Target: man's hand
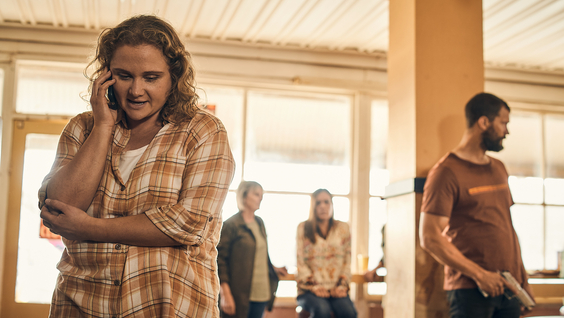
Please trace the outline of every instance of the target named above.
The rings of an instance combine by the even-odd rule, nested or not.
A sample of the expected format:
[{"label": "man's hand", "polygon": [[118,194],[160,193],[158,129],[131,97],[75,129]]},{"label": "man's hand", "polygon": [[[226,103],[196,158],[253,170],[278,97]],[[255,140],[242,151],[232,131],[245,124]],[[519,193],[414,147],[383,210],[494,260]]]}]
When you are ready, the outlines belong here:
[{"label": "man's hand", "polygon": [[367,282],[375,282],[377,277],[378,277],[376,273],[376,268],[372,269],[374,270],[366,271],[363,276],[366,283]]},{"label": "man's hand", "polygon": [[513,286],[509,284],[505,278],[502,277],[500,273],[483,270],[476,278],[475,280],[479,288],[490,296],[495,297],[503,294],[506,287],[510,290],[516,295],[519,292]]},{"label": "man's hand", "polygon": [[87,240],[87,230],[91,229],[92,222],[96,220],[83,211],[75,207],[69,205],[57,200],[47,199],[41,211],[40,216],[43,220],[44,225],[49,228],[52,232],[60,235],[69,240]]},{"label": "man's hand", "polygon": [[313,287],[311,291],[318,297],[325,298],[329,298],[331,295],[329,291],[321,286],[318,285],[318,286]]},{"label": "man's hand", "polygon": [[373,270],[367,271],[363,274],[365,282],[382,282],[384,281],[384,277],[377,274],[377,270],[382,267],[382,262],[380,262],[380,264],[375,268]]},{"label": "man's hand", "polygon": [[288,275],[288,274],[287,270],[285,266],[281,267],[277,267],[273,266],[276,274],[277,274],[278,277],[283,277]]}]

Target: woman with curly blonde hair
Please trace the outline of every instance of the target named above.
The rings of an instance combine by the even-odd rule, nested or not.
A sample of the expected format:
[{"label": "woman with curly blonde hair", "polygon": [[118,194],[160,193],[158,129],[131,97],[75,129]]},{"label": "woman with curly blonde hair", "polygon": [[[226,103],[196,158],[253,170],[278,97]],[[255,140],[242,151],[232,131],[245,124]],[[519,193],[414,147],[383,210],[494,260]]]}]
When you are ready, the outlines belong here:
[{"label": "woman with curly blonde hair", "polygon": [[60,138],[56,159],[51,171],[45,178],[39,193],[39,203],[44,224],[53,232],[62,235],[65,249],[58,267],[60,272],[51,305],[49,317],[217,317],[219,285],[216,260],[221,224],[221,208],[233,175],[234,163],[223,124],[215,117],[198,109],[194,83],[194,71],[188,54],[173,27],[156,16],[141,15],[125,20],[116,27],[104,30],[99,38],[95,56],[90,65],[96,69],[91,77],[90,96],[91,111],[77,115],[66,126]]}]

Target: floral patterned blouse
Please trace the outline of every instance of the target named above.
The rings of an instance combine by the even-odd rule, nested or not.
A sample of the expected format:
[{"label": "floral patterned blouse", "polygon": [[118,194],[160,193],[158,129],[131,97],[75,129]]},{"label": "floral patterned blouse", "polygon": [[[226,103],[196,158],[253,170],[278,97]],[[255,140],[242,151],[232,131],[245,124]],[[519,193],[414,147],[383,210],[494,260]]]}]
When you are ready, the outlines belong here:
[{"label": "floral patterned blouse", "polygon": [[302,294],[311,289],[315,286],[320,285],[329,290],[330,289],[337,286],[344,286],[348,288],[351,277],[351,236],[348,224],[340,221],[334,220],[330,231],[325,239],[316,233],[316,243],[314,244],[304,236],[304,231],[305,221],[299,224],[297,232],[297,269],[298,271],[296,279],[298,288],[298,295]]}]

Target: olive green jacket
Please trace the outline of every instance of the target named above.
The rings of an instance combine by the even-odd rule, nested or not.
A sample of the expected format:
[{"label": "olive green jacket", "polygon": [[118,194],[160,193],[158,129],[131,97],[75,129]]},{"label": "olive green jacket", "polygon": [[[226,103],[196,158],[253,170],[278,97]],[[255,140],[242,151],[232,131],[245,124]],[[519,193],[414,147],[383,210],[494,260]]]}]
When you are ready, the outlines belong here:
[{"label": "olive green jacket", "polygon": [[[218,270],[220,283],[228,283],[235,302],[236,312],[235,316],[229,316],[222,312],[220,316],[227,317],[246,318],[248,313],[250,292],[251,287],[256,245],[255,238],[251,231],[247,226],[240,212],[239,212],[224,222],[218,247]],[[267,308],[270,312],[274,301],[275,295],[279,280],[267,252],[269,271],[269,275],[271,295]],[[259,217],[255,215],[255,219],[261,231],[266,241],[266,233],[263,220]]]}]

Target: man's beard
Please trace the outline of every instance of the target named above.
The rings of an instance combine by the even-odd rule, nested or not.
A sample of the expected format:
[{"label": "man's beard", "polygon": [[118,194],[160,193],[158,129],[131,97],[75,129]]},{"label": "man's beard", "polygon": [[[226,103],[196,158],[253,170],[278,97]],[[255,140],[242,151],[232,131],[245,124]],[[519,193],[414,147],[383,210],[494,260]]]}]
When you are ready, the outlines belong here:
[{"label": "man's beard", "polygon": [[502,144],[502,139],[503,141],[504,137],[498,137],[495,132],[495,131],[491,125],[487,130],[483,132],[482,137],[482,142],[483,148],[488,151],[492,151],[497,152],[501,151],[504,148]]}]

